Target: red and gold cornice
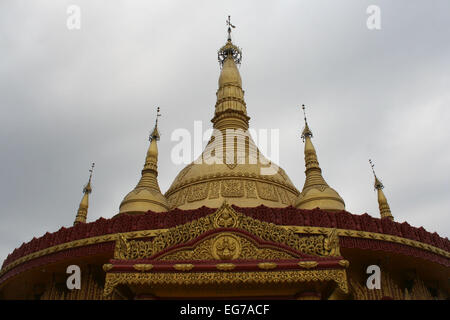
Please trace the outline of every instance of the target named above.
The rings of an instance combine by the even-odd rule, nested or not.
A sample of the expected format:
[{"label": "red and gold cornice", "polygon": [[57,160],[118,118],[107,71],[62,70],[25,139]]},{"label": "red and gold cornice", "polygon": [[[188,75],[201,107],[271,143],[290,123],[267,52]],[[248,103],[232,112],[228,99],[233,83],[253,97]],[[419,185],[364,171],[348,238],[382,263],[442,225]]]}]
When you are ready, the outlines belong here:
[{"label": "red and gold cornice", "polygon": [[[298,234],[309,234],[313,235],[326,234],[334,229],[339,237],[340,247],[361,247],[367,249],[377,249],[411,255],[436,262],[445,266],[450,266],[450,251],[445,247],[448,240],[426,232],[423,228],[414,228],[405,223],[402,224],[390,221],[384,221],[365,215],[359,216],[344,212],[333,213],[320,210],[300,210],[292,208],[278,209],[264,207],[254,208],[233,208],[237,211],[261,220],[270,221],[280,224],[297,219],[297,221],[302,220],[304,224],[329,225],[343,225],[338,221],[345,220],[352,228],[338,228],[322,226],[294,225],[286,225],[282,227]],[[102,244],[112,244],[117,240],[120,234],[128,239],[151,238],[168,230],[168,228],[156,228],[132,231],[111,233],[83,238],[52,245],[40,249],[33,241],[22,246],[19,250],[32,253],[20,255],[16,250],[14,260],[9,257],[0,271],[0,283],[3,282],[13,274],[18,274],[13,270],[18,268],[23,271],[37,265],[38,260],[44,262],[43,258],[67,251]],[[86,235],[95,232],[120,230],[137,228],[141,225],[175,225],[200,218],[212,213],[214,209],[204,208],[196,210],[174,210],[172,217],[170,213],[160,214],[153,213],[140,216],[127,216],[110,219],[100,219],[93,223],[83,224],[63,230],[69,235],[67,238],[84,235],[73,231],[82,229]],[[423,241],[414,240],[409,237],[394,235],[385,233],[361,230],[354,230],[358,228],[373,229],[377,226],[391,227],[391,234],[396,230],[411,230],[410,234],[421,235],[422,239],[427,237],[429,243],[436,238],[442,243],[439,247]],[[59,239],[65,240],[60,231],[52,234],[48,234],[34,242],[40,241],[45,246],[43,238],[47,239],[47,243],[55,243]],[[38,249],[33,252],[31,245]],[[112,254],[110,245],[107,251]]]}]

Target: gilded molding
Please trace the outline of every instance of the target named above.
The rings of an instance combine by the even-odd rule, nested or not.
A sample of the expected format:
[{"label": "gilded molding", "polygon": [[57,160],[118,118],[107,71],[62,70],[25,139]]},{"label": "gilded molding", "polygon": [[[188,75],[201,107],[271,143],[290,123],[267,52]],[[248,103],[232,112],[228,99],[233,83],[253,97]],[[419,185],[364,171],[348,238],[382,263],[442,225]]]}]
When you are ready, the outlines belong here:
[{"label": "gilded molding", "polygon": [[231,263],[219,263],[221,264],[217,264],[216,267],[219,270],[226,271],[233,270],[235,267],[235,265]]},{"label": "gilded molding", "polygon": [[[134,240],[128,241],[122,236],[117,240],[114,257],[117,259],[139,259],[148,258],[165,249],[176,245],[186,243],[194,239],[208,231],[216,229],[222,226],[230,226],[248,232],[261,239],[267,241],[285,245],[297,251],[308,255],[323,256],[340,256],[339,243],[336,230],[332,229],[325,235],[319,235],[300,237],[290,230],[279,226],[252,218],[233,210],[229,204],[225,203],[217,211],[209,215],[176,227],[169,229],[165,232],[158,235],[151,241],[140,241]],[[217,236],[211,248],[212,254],[215,259],[234,259],[239,256],[241,249],[240,239],[236,237],[233,233],[223,234]]]},{"label": "gilded molding", "polygon": [[[29,254],[18,259],[9,264],[0,271],[0,276],[19,265],[28,261],[50,254],[69,249],[91,245],[100,243],[116,241],[121,234],[127,239],[142,238],[151,238],[169,230],[167,229],[151,229],[124,233],[110,234],[77,240],[57,245]],[[347,237],[378,240],[405,245],[434,253],[446,258],[450,258],[450,252],[444,250],[428,244],[413,240],[396,236],[386,234],[362,231],[346,229],[336,229],[337,235]],[[298,234],[315,234],[323,235],[329,233],[334,228],[302,226],[278,226]]]},{"label": "gilded molding", "polygon": [[302,262],[298,262],[298,265],[302,268],[308,269],[316,267],[319,264],[315,261],[300,261]]},{"label": "gilded molding", "polygon": [[175,268],[173,269],[180,271],[188,271],[193,269],[194,267],[194,265],[192,264],[176,264],[172,266]]},{"label": "gilded molding", "polygon": [[330,270],[273,271],[259,272],[206,272],[184,273],[107,273],[104,291],[104,296],[109,296],[117,285],[123,284],[132,285],[161,285],[165,286],[170,285],[177,285],[181,283],[188,285],[223,284],[230,284],[234,285],[243,284],[250,284],[271,283],[276,284],[309,282],[316,281],[334,281],[344,293],[348,293],[347,276],[345,270],[330,269]]},{"label": "gilded molding", "polygon": [[345,259],[339,261],[339,265],[343,266],[344,268],[348,268],[348,267],[350,263],[348,260],[343,260]]},{"label": "gilded molding", "polygon": [[277,266],[277,264],[272,262],[261,262],[263,263],[259,263],[258,266],[260,269],[267,270],[275,269]]},{"label": "gilded molding", "polygon": [[147,271],[151,270],[153,267],[153,265],[151,264],[134,264],[133,267],[135,270],[144,272]]},{"label": "gilded molding", "polygon": [[104,264],[102,267],[105,272],[107,272],[112,269],[113,265],[108,263],[109,264]]}]

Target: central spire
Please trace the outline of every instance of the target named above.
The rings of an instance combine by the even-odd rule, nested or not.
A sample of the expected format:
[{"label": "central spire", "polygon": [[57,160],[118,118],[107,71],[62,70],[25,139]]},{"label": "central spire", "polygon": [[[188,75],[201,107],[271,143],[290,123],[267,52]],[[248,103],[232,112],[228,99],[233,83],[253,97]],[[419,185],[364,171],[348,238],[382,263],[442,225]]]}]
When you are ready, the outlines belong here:
[{"label": "central spire", "polygon": [[242,80],[237,66],[241,63],[242,57],[242,53],[241,49],[232,43],[231,36],[231,29],[236,27],[230,22],[230,16],[228,16],[227,24],[228,28],[228,36],[226,44],[219,49],[218,54],[218,60],[221,67],[221,72],[218,83],[219,87],[216,93],[217,99],[215,107],[215,111],[214,118],[211,120],[215,129],[221,130],[229,128],[247,130],[249,126],[249,118],[247,115],[246,104],[244,100],[244,92],[242,88]]},{"label": "central spire", "polygon": [[229,16],[226,22],[228,33],[225,44],[218,50],[218,59],[220,67],[220,73],[214,115],[211,121],[214,129],[210,139],[202,153],[199,157],[181,171],[165,194],[171,209],[178,208],[185,210],[196,209],[204,206],[212,208],[219,208],[225,200],[230,204],[246,207],[256,207],[260,205],[271,207],[286,207],[293,204],[299,193],[285,172],[266,158],[259,150],[248,130],[249,124],[241,77],[238,67],[242,60],[242,50],[232,42],[231,32],[234,27]]}]

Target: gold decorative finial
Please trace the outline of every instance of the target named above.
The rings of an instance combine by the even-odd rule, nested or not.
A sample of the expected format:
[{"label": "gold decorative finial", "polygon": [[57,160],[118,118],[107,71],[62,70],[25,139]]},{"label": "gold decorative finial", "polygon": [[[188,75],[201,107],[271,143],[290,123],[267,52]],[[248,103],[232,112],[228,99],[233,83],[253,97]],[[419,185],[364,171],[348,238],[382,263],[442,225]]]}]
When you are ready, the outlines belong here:
[{"label": "gold decorative finial", "polygon": [[158,124],[158,119],[161,115],[160,112],[160,107],[157,107],[156,118],[155,122],[155,126],[152,132],[149,137],[149,141],[153,141],[151,140],[156,139],[157,142],[158,140],[159,142],[160,138],[159,132],[157,128]]},{"label": "gold decorative finial", "polygon": [[374,168],[374,165],[371,159],[369,159],[369,162],[374,176],[375,180],[374,188],[377,190],[379,189],[383,189],[384,187],[384,186],[381,182],[376,175]]},{"label": "gold decorative finial", "polygon": [[306,109],[304,104],[302,104],[302,106],[304,117],[305,127],[302,133],[302,138],[304,143],[306,137],[313,137],[313,135],[310,129],[309,128],[307,121],[306,113]]},{"label": "gold decorative finial", "polygon": [[92,190],[90,185],[93,173],[93,170],[95,166],[95,163],[92,163],[91,165],[91,169],[89,169],[90,174],[89,177],[88,184],[84,187],[83,191],[84,193],[88,192],[86,193],[91,193]]},{"label": "gold decorative finial", "polygon": [[228,27],[228,35],[227,42],[218,52],[218,60],[222,68],[224,63],[227,58],[232,58],[236,64],[237,65],[241,64],[242,57],[242,53],[241,49],[233,44],[231,38],[231,28],[235,28],[235,25],[231,24],[231,18],[229,15],[227,21],[226,19],[226,24]]},{"label": "gold decorative finial", "polygon": [[381,218],[387,218],[393,220],[393,217],[388,203],[383,191],[381,190],[385,187],[384,186],[381,181],[377,177],[374,169],[374,165],[371,159],[369,159],[369,161],[375,180],[374,187],[377,191],[378,195],[378,201]]},{"label": "gold decorative finial", "polygon": [[74,225],[81,222],[81,223],[85,223],[86,221],[89,203],[89,194],[92,192],[91,183],[95,163],[92,163],[91,168],[89,171],[90,173],[88,183],[84,186],[83,191],[84,194],[80,203],[79,208],[77,212],[76,218],[74,222]]},{"label": "gold decorative finial", "polygon": [[227,18],[226,24],[228,27],[228,41],[231,41],[231,28],[235,28],[236,27],[232,24],[231,23],[231,18],[229,14],[228,16],[228,20]]}]

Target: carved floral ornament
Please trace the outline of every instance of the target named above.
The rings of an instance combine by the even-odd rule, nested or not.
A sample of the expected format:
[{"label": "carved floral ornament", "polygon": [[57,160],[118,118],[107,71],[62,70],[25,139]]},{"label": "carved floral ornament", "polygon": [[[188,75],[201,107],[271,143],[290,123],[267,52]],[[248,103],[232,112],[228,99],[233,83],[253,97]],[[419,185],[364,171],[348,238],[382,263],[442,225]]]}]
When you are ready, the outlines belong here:
[{"label": "carved floral ornament", "polygon": [[[146,264],[137,262],[129,272],[115,272],[112,264],[103,265],[106,275],[105,295],[110,295],[118,284],[136,285],[176,285],[182,283],[186,285],[217,284],[299,283],[311,281],[334,281],[344,292],[348,292],[346,270],[338,268],[312,269],[319,265],[313,258],[329,257],[342,261],[339,250],[339,242],[336,230],[332,230],[326,235],[319,235],[300,237],[291,230],[269,223],[251,218],[232,209],[230,205],[224,203],[216,212],[210,215],[170,229],[157,235],[150,241],[127,240],[122,234],[117,241],[114,256],[115,260],[145,260]],[[246,271],[235,270],[241,260],[254,261],[256,270]],[[221,272],[203,271],[196,269],[197,261],[200,265],[205,261],[215,261],[215,270]],[[295,269],[278,269],[278,261],[297,261]],[[148,262],[171,267],[175,272],[157,271],[153,265]],[[297,262],[306,257],[313,259],[309,261]]]},{"label": "carved floral ornament", "polygon": [[[301,283],[315,281],[334,281],[337,285],[344,293],[348,293],[348,287],[347,276],[345,270],[334,269],[320,270],[288,271],[271,271],[272,265],[267,264],[260,267],[266,270],[258,272],[207,272],[185,273],[118,273],[107,273],[104,291],[104,296],[109,296],[113,291],[115,287],[121,284],[134,285],[149,285],[153,286],[158,285],[176,285],[183,284],[188,286],[209,284],[222,285],[230,284],[235,285],[260,284],[268,284]],[[179,269],[190,268],[190,265],[181,265]]]},{"label": "carved floral ornament", "polygon": [[[117,241],[113,258],[121,260],[144,259],[152,257],[173,246],[185,244],[214,229],[229,228],[246,232],[264,241],[286,246],[301,254],[317,256],[340,256],[339,242],[336,230],[332,229],[327,235],[319,235],[300,237],[291,230],[266,222],[257,220],[235,211],[225,202],[216,212],[210,215],[170,229],[159,234],[150,241],[127,240],[122,234]],[[250,257],[255,259],[276,255],[274,250],[266,249],[261,252],[261,257],[256,257],[255,252],[263,249],[253,248],[250,240],[231,232],[221,232],[213,238],[206,239],[203,244],[204,248],[200,245],[193,249],[178,251],[178,258],[188,258],[198,260],[207,259],[211,256],[218,260],[226,260]],[[164,255],[157,259],[167,260]],[[289,254],[284,252],[285,258],[289,258]],[[246,254],[241,255],[241,251]]]}]

